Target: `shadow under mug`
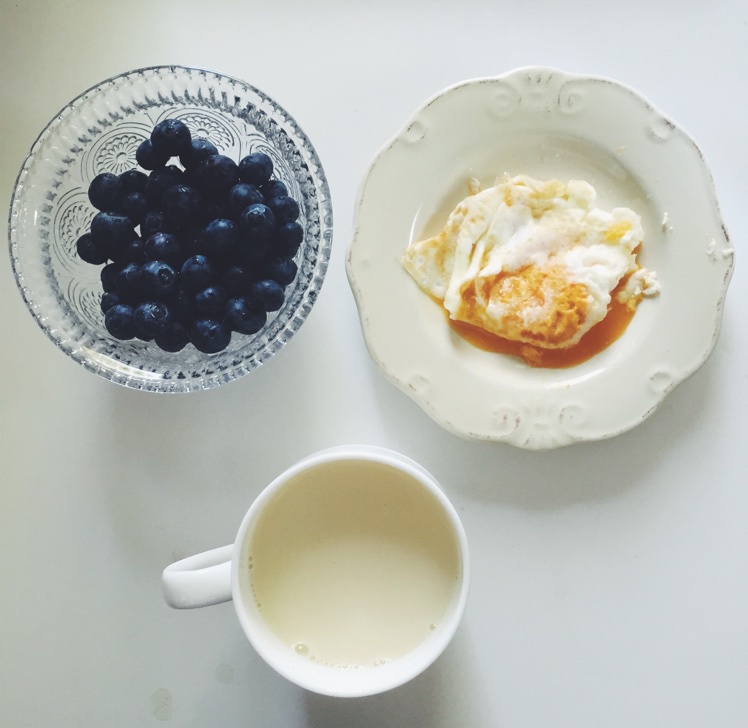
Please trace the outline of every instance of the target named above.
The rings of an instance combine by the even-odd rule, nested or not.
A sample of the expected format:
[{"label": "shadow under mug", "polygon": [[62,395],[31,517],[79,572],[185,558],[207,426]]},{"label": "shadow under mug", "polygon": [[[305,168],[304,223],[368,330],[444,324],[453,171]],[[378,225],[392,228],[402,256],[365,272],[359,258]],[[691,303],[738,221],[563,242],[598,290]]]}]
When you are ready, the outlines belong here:
[{"label": "shadow under mug", "polygon": [[[434,478],[420,465],[400,453],[372,446],[352,445],[336,447],[308,456],[281,474],[261,492],[244,516],[234,544],[199,554],[169,565],[162,574],[165,601],[174,608],[196,608],[233,600],[236,614],[249,641],[260,656],[280,674],[301,687],[327,696],[352,697],[376,694],[397,687],[417,676],[433,663],[451,641],[465,609],[469,579],[468,541],[457,513]],[[452,550],[451,565],[444,594],[442,613],[404,653],[371,663],[336,663],[315,657],[316,646],[289,642],[278,633],[253,581],[260,576],[263,558],[262,547],[257,551],[262,532],[273,528],[272,514],[283,516],[293,488],[319,489],[321,501],[315,506],[324,510],[346,508],[344,504],[355,487],[357,508],[377,515],[335,513],[332,530],[347,522],[354,531],[359,518],[368,523],[392,520],[393,525],[383,530],[385,542],[379,546],[384,564],[376,564],[380,579],[392,572],[391,592],[395,599],[395,620],[400,597],[410,605],[425,598],[423,593],[413,593],[419,582],[400,572],[402,563],[408,563],[409,554],[398,555],[399,540],[406,540],[408,548],[422,551],[418,558],[424,559],[424,570],[444,571],[442,562],[428,563],[432,551]],[[388,491],[391,503],[385,504],[370,496],[382,479],[399,478],[398,489]],[[287,549],[276,558],[273,568],[282,571],[298,554]],[[361,625],[384,623],[376,612],[357,616]],[[355,577],[354,591],[367,589],[365,569]],[[283,541],[296,541],[295,533],[287,531]],[[301,599],[295,608],[303,610],[308,600]],[[391,603],[386,618],[394,617]],[[420,564],[417,560],[414,574],[419,575]],[[313,509],[306,520],[314,521]],[[326,537],[324,532],[317,535],[317,541]]]}]

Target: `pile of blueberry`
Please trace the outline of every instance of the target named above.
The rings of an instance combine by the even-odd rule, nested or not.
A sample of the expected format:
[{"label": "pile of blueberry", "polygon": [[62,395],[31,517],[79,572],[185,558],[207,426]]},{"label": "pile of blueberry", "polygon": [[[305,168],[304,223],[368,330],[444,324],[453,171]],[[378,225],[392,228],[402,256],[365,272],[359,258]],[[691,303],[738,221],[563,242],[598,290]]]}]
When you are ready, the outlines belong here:
[{"label": "pile of blueberry", "polygon": [[[159,122],[137,149],[136,160],[143,171],[133,168],[120,174],[102,173],[92,180],[87,195],[97,211],[89,230],[77,240],[77,253],[85,262],[103,266],[101,307],[108,332],[117,339],[152,341],[164,351],[177,352],[190,343],[203,353],[216,353],[228,347],[233,332],[253,335],[265,325],[268,313],[280,309],[285,299],[285,289],[298,274],[294,259],[303,239],[303,228],[297,221],[301,210],[282,181],[273,178],[273,162],[265,153],[253,152],[237,162],[224,155],[207,139],[192,136],[185,124],[175,118]],[[176,156],[180,166],[170,163]]]}]

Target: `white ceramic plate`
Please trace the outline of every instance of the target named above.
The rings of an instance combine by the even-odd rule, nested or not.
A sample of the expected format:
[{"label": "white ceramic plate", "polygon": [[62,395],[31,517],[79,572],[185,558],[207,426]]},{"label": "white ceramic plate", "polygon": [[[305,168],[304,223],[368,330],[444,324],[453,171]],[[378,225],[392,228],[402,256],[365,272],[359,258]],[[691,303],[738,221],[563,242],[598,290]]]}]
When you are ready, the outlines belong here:
[{"label": "white ceramic plate", "polygon": [[[719,332],[723,302],[733,269],[734,253],[718,207],[712,178],[700,150],[687,134],[634,90],[608,79],[578,76],[547,68],[522,68],[501,76],[472,80],[450,87],[423,104],[373,160],[360,188],[347,270],[369,352],[387,378],[405,392],[446,429],[464,437],[503,442],[529,449],[543,449],[610,437],[633,427],[650,415],[671,389],[699,368],[713,350]],[[585,179],[597,189],[599,208],[627,206],[642,216],[645,238],[640,261],[657,273],[662,290],[658,297],[644,300],[622,338],[589,361],[567,369],[531,368],[515,358],[476,349],[451,330],[440,307],[421,292],[401,266],[401,256],[409,242],[438,232],[452,207],[466,195],[466,180],[476,176],[485,186],[503,174],[526,174],[541,179]]]}]

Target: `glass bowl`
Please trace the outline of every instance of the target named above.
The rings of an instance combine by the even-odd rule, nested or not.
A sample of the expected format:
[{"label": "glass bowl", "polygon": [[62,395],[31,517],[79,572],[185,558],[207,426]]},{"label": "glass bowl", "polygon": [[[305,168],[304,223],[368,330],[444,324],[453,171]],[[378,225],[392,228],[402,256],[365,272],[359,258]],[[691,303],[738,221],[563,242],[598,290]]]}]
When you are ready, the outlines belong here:
[{"label": "glass bowl", "polygon": [[[12,197],[9,221],[10,256],[18,287],[34,319],[56,346],[85,368],[109,380],[131,388],[157,392],[191,392],[215,387],[243,376],[278,352],[303,324],[317,298],[327,270],[332,239],[332,211],[329,189],[320,160],[308,138],[289,114],[277,102],[245,82],[207,70],[177,66],[159,66],[131,71],[107,80],[81,94],[56,114],[39,136],[20,170]],[[285,183],[291,196],[299,202],[304,239],[295,258],[299,272],[287,288],[284,306],[269,316],[266,325],[255,335],[234,334],[228,348],[216,354],[203,354],[190,343],[179,353],[169,353],[146,341],[114,339],[106,330],[100,304],[102,293],[100,267],[83,262],[76,253],[76,241],[88,228],[95,213],[86,192],[96,174],[136,168],[135,151],[157,123],[166,118],[180,118],[194,135],[207,137],[221,152],[237,161],[251,152],[263,151],[274,160],[274,176]]]}]

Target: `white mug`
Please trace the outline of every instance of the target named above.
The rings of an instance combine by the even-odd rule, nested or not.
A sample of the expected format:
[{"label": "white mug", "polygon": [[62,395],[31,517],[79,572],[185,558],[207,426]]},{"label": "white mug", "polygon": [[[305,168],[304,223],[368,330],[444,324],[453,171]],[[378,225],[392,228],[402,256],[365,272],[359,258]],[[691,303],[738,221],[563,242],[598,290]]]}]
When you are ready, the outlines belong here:
[{"label": "white mug", "polygon": [[354,445],[332,448],[307,457],[281,474],[261,492],[244,516],[234,544],[180,560],[163,570],[165,601],[174,608],[201,607],[233,599],[236,613],[249,641],[261,657],[280,674],[301,687],[327,696],[350,697],[378,694],[405,683],[428,668],[447,647],[461,619],[468,595],[469,563],[467,538],[457,513],[433,477],[425,469],[404,455],[377,447]]}]

